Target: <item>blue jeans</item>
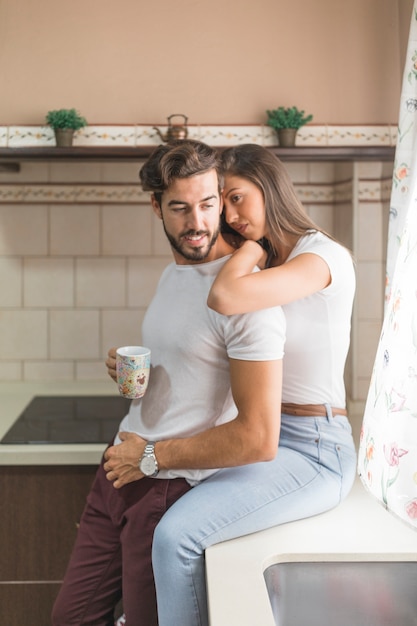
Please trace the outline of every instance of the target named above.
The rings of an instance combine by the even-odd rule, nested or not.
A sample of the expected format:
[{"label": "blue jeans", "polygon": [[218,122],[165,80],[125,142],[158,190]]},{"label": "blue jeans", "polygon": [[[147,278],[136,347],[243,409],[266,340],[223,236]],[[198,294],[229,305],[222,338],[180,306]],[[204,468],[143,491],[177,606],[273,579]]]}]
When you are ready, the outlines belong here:
[{"label": "blue jeans", "polygon": [[328,417],[296,417],[283,414],[278,452],[274,461],[224,469],[219,471],[193,488],[174,503],[162,518],[156,528],[153,541],[152,560],[157,594],[159,626],[208,626],[204,551],[212,545],[288,522],[318,514],[335,507],[350,492],[356,473],[356,455],[349,422],[345,416],[332,416],[327,406]]}]

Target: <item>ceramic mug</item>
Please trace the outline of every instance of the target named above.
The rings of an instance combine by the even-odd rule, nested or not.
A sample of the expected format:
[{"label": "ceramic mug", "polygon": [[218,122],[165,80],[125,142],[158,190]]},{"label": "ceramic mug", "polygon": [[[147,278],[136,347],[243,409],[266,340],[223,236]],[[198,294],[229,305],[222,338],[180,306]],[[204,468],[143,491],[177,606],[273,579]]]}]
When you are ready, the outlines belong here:
[{"label": "ceramic mug", "polygon": [[148,385],[150,370],[151,352],[148,348],[141,346],[125,346],[117,349],[116,354],[116,365],[117,381],[120,394],[127,398],[134,399],[141,398],[145,393]]}]

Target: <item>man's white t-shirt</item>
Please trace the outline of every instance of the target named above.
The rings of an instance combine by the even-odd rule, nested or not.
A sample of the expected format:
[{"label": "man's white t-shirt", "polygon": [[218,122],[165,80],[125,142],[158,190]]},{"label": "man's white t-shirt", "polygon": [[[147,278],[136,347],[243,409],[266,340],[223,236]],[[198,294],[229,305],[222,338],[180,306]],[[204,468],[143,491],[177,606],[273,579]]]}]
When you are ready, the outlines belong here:
[{"label": "man's white t-shirt", "polygon": [[[285,329],[285,318],[281,307],[274,307],[249,314],[226,316],[217,313],[207,307],[207,296],[213,281],[222,266],[230,256],[212,262],[195,265],[182,265],[170,264],[162,274],[156,293],[146,313],[142,329],[143,344],[151,349],[151,369],[148,388],[142,399],[132,401],[129,412],[122,422],[120,430],[137,433],[145,439],[154,441],[191,436],[214,426],[235,419],[237,412],[230,389],[229,359],[264,361],[282,359],[284,351]],[[157,476],[161,478],[185,477],[190,483],[195,483],[217,470],[163,470]]]},{"label": "man's white t-shirt", "polygon": [[332,407],[345,408],[344,369],[350,342],[351,316],[355,289],[355,275],[353,261],[348,250],[322,233],[313,231],[300,239],[288,257],[287,262],[296,256],[305,253],[313,253],[324,259],[330,269],[331,281],[328,287],[307,297],[283,306],[287,324],[285,351],[285,357],[283,363],[283,402],[302,404],[316,404],[329,403]]}]

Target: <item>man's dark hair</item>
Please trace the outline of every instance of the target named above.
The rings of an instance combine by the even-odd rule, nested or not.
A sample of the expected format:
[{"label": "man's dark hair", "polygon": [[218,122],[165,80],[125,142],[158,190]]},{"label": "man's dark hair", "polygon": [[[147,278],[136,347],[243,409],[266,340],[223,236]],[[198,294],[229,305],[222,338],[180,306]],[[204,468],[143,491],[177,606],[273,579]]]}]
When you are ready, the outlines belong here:
[{"label": "man's dark hair", "polygon": [[219,170],[219,155],[215,149],[202,142],[194,140],[177,140],[177,141],[157,147],[150,156],[140,170],[139,175],[143,190],[153,192],[158,203],[161,204],[162,193],[168,188],[174,179],[185,178],[195,175],[204,173],[212,169]]}]

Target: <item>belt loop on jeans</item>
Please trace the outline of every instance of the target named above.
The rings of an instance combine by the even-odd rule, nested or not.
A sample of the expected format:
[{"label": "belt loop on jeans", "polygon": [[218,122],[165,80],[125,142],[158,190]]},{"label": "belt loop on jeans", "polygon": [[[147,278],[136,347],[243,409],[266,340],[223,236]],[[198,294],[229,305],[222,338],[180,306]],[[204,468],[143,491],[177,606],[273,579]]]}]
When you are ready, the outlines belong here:
[{"label": "belt loop on jeans", "polygon": [[329,404],[330,403],[324,403],[324,405],[326,412],[327,420],[330,422],[333,417],[332,408]]},{"label": "belt loop on jeans", "polygon": [[304,405],[292,403],[282,403],[281,408],[281,412],[290,415],[305,417],[328,417],[329,420],[336,415],[340,415],[347,416],[347,410],[344,408],[337,408],[331,407],[328,403],[324,404],[306,404]]}]

